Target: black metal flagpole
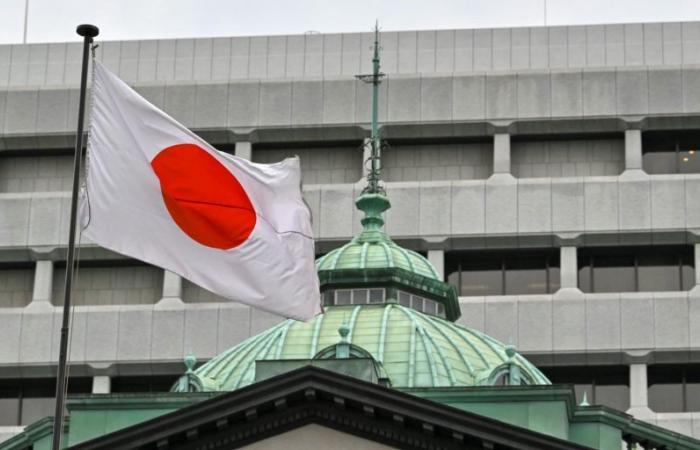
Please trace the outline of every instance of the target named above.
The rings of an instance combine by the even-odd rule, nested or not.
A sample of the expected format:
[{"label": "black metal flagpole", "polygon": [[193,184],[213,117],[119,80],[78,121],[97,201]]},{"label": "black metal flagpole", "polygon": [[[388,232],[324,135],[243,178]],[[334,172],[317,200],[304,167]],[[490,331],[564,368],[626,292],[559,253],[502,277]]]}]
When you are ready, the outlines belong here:
[{"label": "black metal flagpole", "polygon": [[75,240],[77,216],[77,204],[79,188],[79,178],[82,155],[83,129],[87,80],[87,72],[89,61],[90,47],[94,37],[99,34],[99,29],[95,25],[83,24],[77,27],[76,31],[78,35],[83,36],[83,49],[78,120],[75,149],[70,222],[68,244],[62,324],[60,338],[60,343],[53,430],[52,445],[52,450],[60,450],[63,426],[65,394],[67,361],[71,306],[71,292],[75,254]]}]

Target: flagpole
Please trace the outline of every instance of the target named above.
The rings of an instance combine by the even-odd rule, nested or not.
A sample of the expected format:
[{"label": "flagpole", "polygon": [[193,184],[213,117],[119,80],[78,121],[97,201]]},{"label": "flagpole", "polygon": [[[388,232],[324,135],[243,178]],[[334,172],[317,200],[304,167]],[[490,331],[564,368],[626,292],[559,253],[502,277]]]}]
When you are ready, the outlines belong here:
[{"label": "flagpole", "polygon": [[61,329],[55,405],[52,442],[52,450],[60,450],[63,427],[64,414],[65,390],[67,379],[66,375],[71,305],[71,292],[75,255],[75,240],[77,216],[77,203],[79,188],[80,169],[82,156],[83,130],[88,67],[90,46],[94,37],[99,34],[99,29],[95,25],[83,24],[77,27],[76,31],[78,35],[83,36],[83,50],[77,131],[75,148],[72,193],[68,243],[62,325]]}]

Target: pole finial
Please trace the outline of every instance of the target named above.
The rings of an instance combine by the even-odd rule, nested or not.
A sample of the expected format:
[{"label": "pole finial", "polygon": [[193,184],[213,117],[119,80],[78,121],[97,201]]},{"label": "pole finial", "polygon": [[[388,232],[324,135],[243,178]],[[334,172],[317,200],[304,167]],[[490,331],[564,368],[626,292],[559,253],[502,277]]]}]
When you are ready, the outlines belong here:
[{"label": "pole finial", "polygon": [[99,27],[89,24],[82,24],[77,27],[76,32],[79,35],[84,37],[93,38],[99,35]]}]

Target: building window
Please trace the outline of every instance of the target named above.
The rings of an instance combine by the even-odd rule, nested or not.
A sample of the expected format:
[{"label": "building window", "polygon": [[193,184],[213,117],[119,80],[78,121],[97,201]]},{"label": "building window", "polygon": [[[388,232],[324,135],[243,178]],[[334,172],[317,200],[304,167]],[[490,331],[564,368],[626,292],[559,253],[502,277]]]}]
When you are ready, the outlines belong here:
[{"label": "building window", "polygon": [[577,403],[582,403],[584,391],[588,402],[592,405],[604,405],[624,412],[630,407],[629,394],[629,371],[628,366],[585,366],[581,367],[567,366],[565,367],[540,367],[541,371],[555,384],[570,384],[574,386]]},{"label": "building window", "polygon": [[474,252],[448,252],[446,256],[446,265],[447,281],[455,286],[461,296],[515,295],[552,293],[559,289],[560,278],[559,269],[559,249],[537,251],[493,252],[488,253]]},{"label": "building window", "polygon": [[157,375],[155,376],[129,376],[113,377],[111,380],[111,393],[140,393],[163,392],[169,392],[179,377],[181,375]]},{"label": "building window", "polygon": [[324,297],[324,303],[326,306],[335,305],[346,305],[369,304],[380,304],[385,302],[385,289],[381,288],[376,288],[372,289],[342,289],[325,291],[323,295]]},{"label": "building window", "polygon": [[[35,379],[28,378],[24,379],[0,379],[0,426],[25,426],[33,423],[45,417],[53,416],[55,405],[55,379]],[[69,378],[68,393],[73,394],[91,393],[92,378]]]},{"label": "building window", "polygon": [[649,407],[656,412],[700,412],[700,364],[674,365],[648,365],[648,395]]},{"label": "building window", "polygon": [[444,318],[445,316],[445,312],[443,304],[423,297],[408,293],[403,291],[398,291],[398,303],[424,313],[438,316]]},{"label": "building window", "polygon": [[693,250],[691,246],[651,246],[647,247],[629,247],[583,248],[578,251],[578,280],[580,289],[585,292],[637,292],[690,290],[695,284]]},{"label": "building window", "polygon": [[643,169],[650,174],[669,174],[700,173],[700,156],[697,152],[700,148],[700,132],[648,132],[643,134]]}]

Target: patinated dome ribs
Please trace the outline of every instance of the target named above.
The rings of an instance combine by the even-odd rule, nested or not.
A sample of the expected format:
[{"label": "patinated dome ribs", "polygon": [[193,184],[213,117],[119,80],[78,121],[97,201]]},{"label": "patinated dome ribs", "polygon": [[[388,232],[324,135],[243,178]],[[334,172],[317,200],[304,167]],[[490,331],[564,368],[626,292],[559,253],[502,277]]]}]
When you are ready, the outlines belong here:
[{"label": "patinated dome ribs", "polygon": [[441,360],[450,381],[450,385],[455,385],[455,380],[451,365],[442,351],[439,345],[436,344],[432,336],[426,332],[425,328],[421,322],[416,317],[413,311],[407,308],[399,306],[400,310],[411,318],[412,322],[417,328],[430,362],[431,374],[433,377],[433,382],[436,386],[440,385],[439,371],[437,365],[437,364],[432,356],[433,347],[436,350]]},{"label": "patinated dome ribs", "polygon": [[249,353],[258,345],[266,340],[271,335],[276,334],[280,326],[276,326],[261,334],[247,340],[238,347],[234,347],[228,356],[218,365],[219,369],[215,375],[217,378],[225,369],[227,372],[224,377],[220,382],[221,386],[225,385],[228,380],[232,377],[242,360],[248,357]]},{"label": "patinated dome ribs", "polygon": [[270,343],[281,334],[281,330],[275,328],[275,332],[267,335],[261,340],[260,344],[257,348],[253,347],[249,348],[243,358],[238,359],[227,376],[221,381],[225,384],[228,383],[231,378],[238,370],[238,368],[242,366],[244,368],[240,372],[242,375],[237,378],[233,388],[236,389],[240,386],[243,381],[251,381],[247,377],[250,373],[249,369],[250,369],[257,359],[259,355],[269,348]]},{"label": "patinated dome ribs", "polygon": [[284,322],[285,326],[282,328],[283,332],[282,335],[278,341],[275,355],[275,359],[279,359],[281,357],[286,341],[287,334],[293,322],[294,321],[288,320]]},{"label": "patinated dome ribs", "polygon": [[349,332],[346,338],[348,343],[352,343],[352,340],[357,320],[357,317],[361,309],[361,305],[357,305],[353,310],[351,314],[349,323],[348,324]]},{"label": "patinated dome ribs", "polygon": [[378,361],[383,364],[384,360],[385,345],[386,339],[386,335],[388,323],[388,319],[391,312],[394,308],[394,304],[388,304],[383,311],[381,323],[380,333],[378,345],[377,358]]},{"label": "patinated dome ribs", "polygon": [[446,322],[449,327],[455,331],[462,340],[464,342],[469,346],[482,361],[486,367],[490,366],[488,361],[483,354],[481,350],[480,350],[473,344],[469,338],[465,336],[463,332],[464,330],[456,325],[450,322]]},{"label": "patinated dome ribs", "polygon": [[[278,332],[270,335],[268,337],[260,349],[256,352],[254,357],[249,359],[248,360],[242,372],[245,374],[251,373],[251,368],[257,360],[266,358],[267,354],[275,341],[282,334],[283,330],[278,330]],[[245,375],[240,377],[239,377],[234,386],[234,390],[240,387],[243,381],[250,382],[254,381],[251,379],[245,379]],[[253,372],[254,376],[254,369]]]},{"label": "patinated dome ribs", "polygon": [[223,371],[223,370],[228,368],[228,364],[234,359],[240,356],[238,352],[258,342],[268,334],[273,332],[278,327],[276,326],[258,335],[250,337],[225,352],[214,358],[197,370],[199,376],[204,377],[217,378]]},{"label": "patinated dome ribs", "polygon": [[[427,322],[431,325],[434,330],[441,334],[444,339],[455,351],[458,355],[460,359],[471,375],[475,377],[475,369],[465,356],[463,351],[459,349],[459,348],[447,334],[435,323],[438,319],[430,316],[426,316],[425,318]],[[455,377],[451,376],[451,383],[456,384],[453,378]]]},{"label": "patinated dome ribs", "polygon": [[326,316],[322,315],[316,319],[313,331],[312,337],[311,344],[308,357],[313,358],[316,354],[318,350],[318,343],[320,331],[324,320]]}]

